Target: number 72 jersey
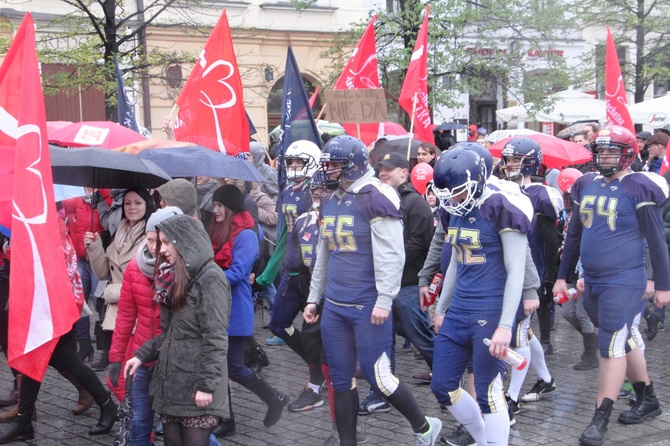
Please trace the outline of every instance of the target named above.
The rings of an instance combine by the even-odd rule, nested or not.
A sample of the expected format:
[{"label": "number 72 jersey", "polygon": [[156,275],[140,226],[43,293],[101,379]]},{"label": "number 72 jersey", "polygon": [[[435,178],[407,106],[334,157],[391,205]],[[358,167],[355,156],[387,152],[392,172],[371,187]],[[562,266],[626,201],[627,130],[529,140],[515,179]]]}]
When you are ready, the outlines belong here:
[{"label": "number 72 jersey", "polygon": [[644,283],[644,239],[637,216],[637,210],[643,206],[652,206],[659,207],[667,200],[668,188],[665,179],[659,175],[646,173],[633,173],[607,183],[602,176],[591,173],[578,179],[572,187],[572,198],[579,207],[579,217],[583,227],[580,248],[580,254],[586,277],[593,285],[611,283],[629,286]]}]

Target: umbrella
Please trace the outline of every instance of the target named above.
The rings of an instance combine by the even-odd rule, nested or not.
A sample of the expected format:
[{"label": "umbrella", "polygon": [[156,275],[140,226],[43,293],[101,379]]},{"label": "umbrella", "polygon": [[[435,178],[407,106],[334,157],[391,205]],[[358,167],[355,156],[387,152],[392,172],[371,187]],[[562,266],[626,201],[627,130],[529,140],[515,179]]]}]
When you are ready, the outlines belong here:
[{"label": "umbrella", "polygon": [[571,137],[576,133],[581,131],[585,128],[587,124],[598,124],[594,122],[581,122],[569,126],[559,132],[556,136],[560,138],[567,138]]},{"label": "umbrella", "polygon": [[520,122],[534,121],[534,117],[528,112],[532,107],[533,103],[529,103],[524,105],[518,105],[501,109],[496,111],[496,117],[501,121],[505,122],[509,124],[514,125]]},{"label": "umbrella", "polygon": [[384,122],[383,124],[382,135],[385,136],[391,135],[392,136],[400,136],[409,135],[408,131],[404,127],[397,123],[391,122]]},{"label": "umbrella", "polygon": [[86,121],[71,124],[56,131],[49,135],[49,141],[57,144],[61,146],[76,147],[84,147],[97,146],[109,149],[114,148],[141,141],[145,139],[141,134],[111,121]]},{"label": "umbrella", "polygon": [[433,131],[448,131],[462,129],[466,129],[467,127],[466,125],[456,122],[451,122],[447,123],[444,123],[434,128]]},{"label": "umbrella", "polygon": [[72,124],[72,121],[47,121],[46,123],[47,135],[51,135],[55,132],[67,126]]},{"label": "umbrella", "polygon": [[491,143],[495,143],[503,139],[508,138],[522,136],[541,133],[530,129],[522,128],[518,128],[516,129],[511,129],[497,130],[493,132],[485,137],[485,141]]},{"label": "umbrella", "polygon": [[171,180],[170,176],[152,162],[140,159],[137,155],[116,152],[97,147],[83,148],[65,148],[54,146],[50,146],[53,179],[54,183],[79,186],[101,188],[126,188],[137,186],[148,188],[155,188]]},{"label": "umbrella", "polygon": [[144,150],[137,155],[141,159],[152,161],[170,175],[174,177],[183,177],[206,176],[221,178],[231,178],[262,183],[266,181],[251,162],[224,154],[201,146],[184,147],[157,149],[150,149]]},{"label": "umbrella", "polygon": [[129,433],[131,420],[133,416],[132,401],[132,388],[133,376],[127,376],[125,380],[126,393],[123,402],[118,406],[117,417],[119,421],[119,425],[114,442],[114,446],[124,446],[128,445],[129,439]]},{"label": "umbrella", "polygon": [[146,149],[156,149],[169,148],[193,146],[193,143],[189,142],[185,142],[155,138],[151,138],[119,147],[114,148],[115,151],[127,153],[137,154]]},{"label": "umbrella", "polygon": [[670,117],[670,94],[656,98],[631,105],[628,108],[632,119],[635,124],[647,124],[655,128],[663,127],[668,124]]},{"label": "umbrella", "polygon": [[[543,163],[549,168],[558,168],[571,165],[582,164],[591,160],[592,156],[590,151],[580,144],[560,139],[550,135],[540,133],[538,134],[527,135],[523,138],[529,138],[539,143],[542,149],[543,157]],[[512,138],[506,138],[490,146],[489,149],[493,156],[500,157],[502,151],[505,146]]]},{"label": "umbrella", "polygon": [[605,101],[596,99],[590,94],[574,90],[568,90],[550,95],[550,97],[554,102],[553,108],[549,112],[538,111],[535,116],[535,120],[542,122],[555,122],[569,124],[578,121],[600,121],[606,119]]},{"label": "umbrella", "polygon": [[[377,141],[370,153],[371,161],[373,165],[377,164],[378,160],[388,153],[397,152],[406,156],[409,142],[409,137],[401,137],[397,138],[391,139],[382,138]],[[410,158],[416,158],[418,147],[423,142],[417,139],[412,139],[410,150]]]}]

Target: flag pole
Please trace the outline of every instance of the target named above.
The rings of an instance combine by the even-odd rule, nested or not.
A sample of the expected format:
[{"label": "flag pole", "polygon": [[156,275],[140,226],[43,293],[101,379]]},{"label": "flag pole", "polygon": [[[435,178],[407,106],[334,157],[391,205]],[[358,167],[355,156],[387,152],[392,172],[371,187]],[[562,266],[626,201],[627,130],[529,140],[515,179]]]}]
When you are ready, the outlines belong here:
[{"label": "flag pole", "polygon": [[319,113],[315,119],[315,121],[319,121],[324,112],[327,105],[327,103],[324,103]]},{"label": "flag pole", "polygon": [[356,123],[357,129],[358,138],[360,141],[361,137],[360,123],[358,123],[358,122]]},{"label": "flag pole", "polygon": [[410,158],[411,144],[412,144],[413,136],[414,122],[416,110],[416,104],[418,93],[419,92],[415,92],[413,100],[413,105],[410,125],[410,129],[408,141],[407,154],[407,159],[409,162]]}]

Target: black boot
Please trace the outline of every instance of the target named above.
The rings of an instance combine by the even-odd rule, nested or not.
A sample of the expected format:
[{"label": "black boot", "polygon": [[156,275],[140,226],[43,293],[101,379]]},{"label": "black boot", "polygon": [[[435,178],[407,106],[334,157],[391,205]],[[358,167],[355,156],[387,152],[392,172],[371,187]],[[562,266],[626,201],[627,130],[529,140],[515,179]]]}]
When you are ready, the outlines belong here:
[{"label": "black boot", "polygon": [[604,398],[599,408],[597,408],[593,416],[591,423],[581,435],[578,442],[582,445],[591,446],[600,446],[604,441],[613,405],[613,401],[608,398]]},{"label": "black boot", "polygon": [[241,384],[258,396],[262,401],[266,403],[268,407],[266,415],[264,419],[264,425],[268,427],[272,426],[278,422],[281,417],[284,407],[288,404],[289,400],[288,396],[279,392],[271,386],[262,378],[255,374],[254,373],[247,382]]},{"label": "black boot", "polygon": [[598,347],[597,342],[597,333],[583,333],[582,336],[583,337],[584,351],[580,362],[574,365],[574,370],[587,370],[599,367]]},{"label": "black boot", "polygon": [[10,424],[7,430],[0,434],[0,444],[4,444],[16,441],[17,440],[32,440],[34,437],[34,430],[31,421],[31,414],[18,414],[16,421]]},{"label": "black boot", "polygon": [[101,371],[106,369],[109,365],[109,351],[101,351],[100,356],[97,362],[89,364],[90,367],[95,371]]},{"label": "black boot", "polygon": [[79,348],[77,355],[78,355],[79,360],[83,362],[88,363],[92,361],[95,353],[90,338],[82,339],[78,340]]},{"label": "black boot", "polygon": [[118,408],[117,404],[113,401],[110,395],[107,401],[100,409],[100,415],[98,423],[89,431],[89,435],[93,436],[96,435],[100,435],[108,433],[112,428],[114,424],[117,419],[117,412]]},{"label": "black boot", "polygon": [[646,386],[645,386],[644,382],[632,383],[636,394],[636,401],[631,409],[623,412],[619,416],[618,421],[623,424],[638,424],[648,419],[653,418],[661,414],[659,402],[653,390],[653,382]]},{"label": "black boot", "polygon": [[221,423],[213,428],[211,433],[217,437],[221,437],[230,436],[235,434],[236,430],[235,418],[232,406],[232,399],[231,395],[230,384],[228,386],[229,410],[230,416],[226,419],[221,419]]},{"label": "black boot", "polygon": [[245,355],[244,364],[251,369],[256,373],[260,373],[264,367],[268,367],[270,363],[268,358],[266,354],[260,345],[256,345],[256,348],[250,348],[245,351]]}]

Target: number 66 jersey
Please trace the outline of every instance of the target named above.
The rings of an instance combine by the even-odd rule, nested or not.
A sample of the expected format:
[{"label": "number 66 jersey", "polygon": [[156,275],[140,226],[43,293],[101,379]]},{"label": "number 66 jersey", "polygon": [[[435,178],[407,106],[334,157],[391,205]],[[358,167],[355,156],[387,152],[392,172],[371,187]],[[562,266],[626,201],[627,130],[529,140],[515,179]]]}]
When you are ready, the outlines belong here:
[{"label": "number 66 jersey", "polygon": [[593,285],[623,285],[627,286],[644,285],[646,281],[644,262],[644,246],[645,242],[638,219],[637,211],[644,206],[660,207],[668,198],[668,188],[666,180],[659,175],[639,172],[629,174],[607,183],[602,176],[592,173],[586,174],[576,181],[571,190],[572,197],[579,209],[579,217],[583,227],[582,232],[580,250],[581,261],[584,267],[586,280]]}]

